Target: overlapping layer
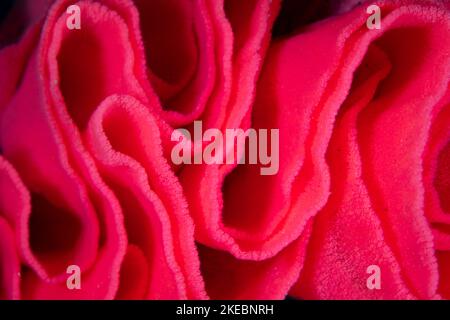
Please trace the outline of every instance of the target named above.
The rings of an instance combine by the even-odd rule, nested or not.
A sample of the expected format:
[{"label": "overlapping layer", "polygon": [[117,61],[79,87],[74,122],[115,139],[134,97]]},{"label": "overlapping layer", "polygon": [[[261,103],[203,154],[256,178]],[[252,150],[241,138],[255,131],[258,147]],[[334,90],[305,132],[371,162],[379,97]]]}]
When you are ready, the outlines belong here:
[{"label": "overlapping layer", "polygon": [[[270,36],[281,2],[266,0],[144,0],[83,0],[76,2],[82,13],[81,30],[69,30],[66,25],[68,0],[55,1],[42,23],[38,12],[20,42],[0,50],[0,144],[3,157],[0,162],[0,298],[77,299],[191,299],[221,298],[282,299],[289,293],[300,298],[339,299],[422,299],[450,298],[450,229],[449,225],[450,101],[450,13],[446,1],[404,0],[378,2],[383,15],[381,31],[367,29],[365,5],[273,40]],[[260,175],[260,164],[174,165],[170,159],[172,130],[182,127],[192,130],[193,120],[202,120],[204,129],[280,129],[279,171],[275,176]],[[368,266],[377,264],[382,270],[382,290],[369,290],[366,285]],[[66,285],[68,265],[81,267],[81,290],[70,290]],[[342,13],[355,5],[355,1],[344,1],[335,9]],[[201,141],[189,141],[193,150]]]}]

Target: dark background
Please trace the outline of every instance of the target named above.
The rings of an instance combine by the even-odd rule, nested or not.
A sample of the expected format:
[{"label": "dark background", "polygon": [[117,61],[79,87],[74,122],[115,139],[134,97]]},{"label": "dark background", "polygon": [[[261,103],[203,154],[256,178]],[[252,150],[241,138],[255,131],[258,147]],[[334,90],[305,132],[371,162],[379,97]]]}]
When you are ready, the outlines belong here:
[{"label": "dark background", "polygon": [[15,0],[1,0],[0,3],[0,23],[2,22],[11,8]]}]

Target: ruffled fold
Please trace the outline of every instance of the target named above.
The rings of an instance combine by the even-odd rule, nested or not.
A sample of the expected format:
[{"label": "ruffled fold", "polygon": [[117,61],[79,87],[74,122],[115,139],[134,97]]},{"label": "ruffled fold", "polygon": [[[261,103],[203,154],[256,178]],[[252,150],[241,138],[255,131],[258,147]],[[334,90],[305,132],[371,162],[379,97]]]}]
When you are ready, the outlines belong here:
[{"label": "ruffled fold", "polygon": [[0,157],[0,299],[21,299],[20,289],[21,271],[21,254],[20,245],[24,242],[22,238],[24,226],[22,222],[30,208],[29,195],[20,178],[12,166],[2,157]]},{"label": "ruffled fold", "polygon": [[[86,134],[86,141],[99,164],[102,175],[114,191],[122,205],[129,242],[129,247],[135,247],[132,251],[140,250],[141,260],[141,269],[148,271],[147,290],[145,295],[135,298],[171,299],[202,298],[206,297],[199,269],[199,263],[194,242],[194,226],[187,210],[187,206],[181,186],[163,155],[160,136],[156,120],[143,105],[131,96],[113,96],[106,99],[96,110],[90,121]],[[131,274],[135,272],[132,268],[128,270]]]},{"label": "ruffled fold", "polygon": [[[331,72],[335,74],[316,93],[326,97],[327,91],[332,91],[336,98],[325,98],[329,106],[337,112],[336,119],[321,127],[334,126],[326,157],[331,176],[331,194],[326,205],[317,215],[304,270],[292,293],[299,297],[331,299],[400,299],[413,298],[427,299],[439,297],[437,290],[440,281],[445,281],[439,271],[430,224],[424,211],[423,154],[426,145],[433,113],[447,89],[450,62],[448,58],[449,46],[441,40],[449,34],[448,11],[425,2],[392,1],[378,3],[384,13],[381,31],[366,30],[363,11],[356,9],[340,17],[318,24],[307,32],[285,41],[284,48],[295,42],[304,50],[308,50],[304,38],[317,39],[314,48],[320,48],[335,60],[337,64],[312,64],[318,77]],[[366,287],[367,267],[378,264],[382,271],[382,290],[370,290]],[[442,72],[434,73],[438,67]],[[320,110],[326,110],[327,103]],[[297,88],[304,87],[301,82]],[[333,36],[326,41],[328,35]]]},{"label": "ruffled fold", "polygon": [[[333,16],[290,32],[289,20],[298,16],[277,0],[80,0],[81,30],[67,28],[67,8],[73,0],[41,0],[39,4],[52,4],[46,16],[26,0],[23,9],[34,12],[27,21],[18,21],[28,28],[16,43],[1,49],[0,54],[0,299],[284,299],[287,294],[303,299],[450,299],[450,54],[450,6],[446,1],[420,0],[376,1],[382,12],[381,29],[368,30],[366,4],[348,0],[331,5]],[[176,164],[171,160],[172,134],[178,128],[194,131],[194,121],[202,121],[202,129],[264,130],[279,130],[279,153],[272,155],[277,174],[261,175],[264,164]],[[81,267],[81,289],[71,289],[67,284],[69,266]],[[367,284],[371,265],[381,269],[381,288],[372,291]],[[189,152],[204,152],[205,141],[187,140]],[[319,2],[310,2],[311,14],[305,12],[300,24],[320,13]],[[274,25],[288,30],[282,37],[271,37]],[[249,150],[237,145],[234,156],[248,156]],[[275,21],[280,10],[288,25]]]}]

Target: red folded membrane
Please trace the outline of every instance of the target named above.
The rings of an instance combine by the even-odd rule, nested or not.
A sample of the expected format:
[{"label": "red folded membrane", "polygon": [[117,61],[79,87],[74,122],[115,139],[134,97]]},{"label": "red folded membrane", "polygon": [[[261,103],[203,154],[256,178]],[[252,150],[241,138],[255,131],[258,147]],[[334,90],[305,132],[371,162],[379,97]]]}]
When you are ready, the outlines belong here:
[{"label": "red folded membrane", "polygon": [[[318,136],[326,136],[326,131],[333,131],[326,155],[331,181],[331,194],[325,206],[316,217],[303,271],[297,284],[290,293],[298,297],[326,299],[381,299],[438,298],[446,292],[448,280],[447,255],[435,250],[435,238],[430,227],[430,214],[426,214],[427,189],[442,194],[437,186],[440,182],[426,183],[421,174],[431,168],[422,155],[434,135],[430,129],[434,123],[432,115],[449,103],[445,96],[450,72],[449,45],[443,40],[450,35],[449,13],[444,7],[425,1],[387,1],[378,3],[383,14],[381,30],[368,30],[365,25],[367,17],[364,6],[344,15],[316,24],[291,39],[281,41],[274,47],[275,55],[315,52],[316,58],[309,61],[311,68],[297,69],[317,80],[283,84],[300,94],[311,82],[318,86],[308,93],[320,97],[317,107],[320,112],[315,119]],[[381,269],[381,289],[372,291],[367,285],[368,268],[374,264]],[[320,114],[331,111],[333,116],[322,123]],[[438,182],[442,174],[433,173]],[[437,139],[448,139],[448,126],[446,136]]]},{"label": "red folded membrane", "polygon": [[2,157],[0,157],[0,299],[20,299],[21,257],[19,247],[20,241],[20,221],[26,214],[29,210],[29,195],[19,176],[12,166]]},{"label": "red folded membrane", "polygon": [[207,103],[215,84],[216,71],[215,54],[215,42],[210,13],[208,9],[208,1],[202,0],[191,1],[187,0],[135,0],[134,3],[139,11],[143,42],[145,49],[149,78],[158,95],[162,102],[162,110],[166,119],[175,126],[185,125],[199,117],[205,109]]},{"label": "red folded membrane", "polygon": [[[215,104],[213,109],[219,112],[227,112],[220,116],[224,121],[216,122],[218,129],[233,128],[241,128],[245,130],[250,127],[251,109],[255,94],[257,77],[258,77],[271,28],[278,9],[278,3],[266,1],[249,1],[243,6],[241,2],[233,1],[225,1],[225,10],[219,17],[228,19],[230,26],[222,26],[222,32],[232,32],[231,36],[234,41],[229,43],[232,47],[232,63],[233,75],[230,79],[230,89],[227,105]],[[263,244],[259,243],[253,247],[239,242],[241,237],[226,229],[222,221],[222,206],[225,199],[222,199],[222,188],[225,177],[237,164],[230,165],[187,165],[183,167],[179,175],[185,190],[192,213],[197,226],[196,237],[203,244],[228,251],[236,256],[249,258],[258,256]],[[260,257],[277,254],[273,249],[271,254],[262,253]],[[236,199],[236,203],[244,204],[240,200]],[[243,15],[242,10],[249,13]],[[260,169],[255,167],[255,171]]]},{"label": "red folded membrane", "polygon": [[[141,25],[151,81],[162,101],[164,111],[162,116],[175,126],[183,125],[190,129],[193,120],[203,120],[203,128],[246,128],[250,127],[251,109],[255,94],[256,83],[263,61],[264,53],[269,41],[271,27],[277,14],[279,3],[267,1],[215,1],[196,1],[187,7],[183,1],[136,1],[141,18]],[[215,166],[187,166],[182,167],[179,175],[188,199],[190,211],[196,223],[196,239],[202,243],[199,248],[202,266],[208,292],[212,298],[223,297],[232,298],[245,297],[250,298],[283,297],[299,272],[304,250],[297,249],[306,245],[307,234],[290,247],[286,253],[277,254],[277,249],[259,250],[263,239],[257,239],[255,247],[240,249],[234,242],[234,234],[222,231],[219,220],[221,213],[220,200],[223,178],[235,165],[222,168]],[[277,269],[290,275],[282,279],[268,291],[270,269]],[[199,61],[196,69],[191,70],[186,67],[172,68],[184,62],[175,60],[184,56],[187,61]],[[173,31],[177,25],[191,25],[192,35]],[[224,290],[215,289],[215,279],[223,278]],[[267,257],[273,257],[270,262],[258,264],[244,260],[261,260]],[[290,241],[281,239],[278,249],[287,246]],[[187,73],[191,74],[191,81],[187,86],[184,82]],[[244,233],[242,237],[247,239],[253,237]],[[253,283],[247,289],[245,283]],[[237,260],[232,254],[240,255]]]},{"label": "red folded membrane", "polygon": [[[89,223],[78,223],[81,231],[98,225],[98,239],[92,239],[88,248],[93,253],[93,261],[83,269],[81,290],[67,290],[65,283],[58,278],[53,283],[33,274],[25,279],[26,292],[31,293],[33,298],[164,298],[206,298],[193,236],[193,224],[188,215],[181,187],[163,157],[166,145],[159,136],[169,133],[168,125],[158,117],[159,102],[147,80],[143,47],[141,43],[137,11],[130,1],[81,1],[77,3],[82,13],[82,29],[70,31],[66,26],[68,1],[59,1],[52,8],[46,21],[38,54],[38,67],[43,78],[35,93],[26,91],[27,97],[43,95],[52,109],[48,111],[54,118],[74,169],[89,189],[89,195],[93,200],[95,215]],[[49,217],[37,226],[43,231],[55,218]],[[115,94],[129,94],[126,98],[108,97]],[[37,115],[29,115],[37,122],[44,122]],[[83,247],[82,253],[86,255],[90,252]],[[54,150],[44,153],[51,157]],[[155,115],[151,116],[148,109],[155,111]],[[141,129],[146,135],[139,135]],[[59,251],[58,258],[64,258]],[[12,148],[17,146],[11,141]],[[87,138],[83,141],[83,132]]]},{"label": "red folded membrane", "polygon": [[298,277],[303,266],[305,256],[306,248],[311,232],[312,222],[307,224],[302,235],[274,256],[263,260],[251,260],[237,259],[228,252],[211,248],[203,245],[199,245],[199,251],[201,260],[202,272],[205,282],[206,290],[212,299],[250,299],[254,300],[269,299],[284,299],[288,291],[295,282]]},{"label": "red folded membrane", "polygon": [[16,248],[16,243],[13,231],[6,220],[0,216],[0,300],[11,299],[19,299],[20,295],[20,289],[19,285],[20,277],[20,263]]},{"label": "red folded membrane", "polygon": [[[297,234],[287,234],[283,228],[286,210],[278,215],[282,209],[271,207],[269,197],[260,197],[266,190],[259,192],[262,185],[283,178],[259,177],[260,166],[233,165],[184,165],[179,174],[187,196],[190,209],[196,223],[196,238],[201,244],[199,248],[203,274],[207,290],[211,297],[233,299],[241,298],[256,299],[270,298],[279,299],[284,297],[301,268],[308,236],[307,226],[309,217],[305,216],[304,221],[296,225]],[[212,103],[205,111],[204,128],[212,127],[221,129],[230,128],[241,128],[245,130],[250,127],[267,129],[280,127],[266,121],[274,114],[273,106],[261,102],[256,104],[254,113],[265,114],[261,119],[251,114],[256,92],[256,83],[263,61],[272,26],[278,10],[278,3],[266,1],[249,1],[244,3],[236,1],[224,1],[225,10],[218,6],[214,8],[216,13],[215,31],[228,36],[223,38],[227,41],[218,48],[224,48],[227,55],[231,54],[231,62],[225,59],[224,67],[232,69],[231,76],[224,75],[225,82],[214,92]],[[283,273],[286,277],[278,277]]]},{"label": "red folded membrane", "polygon": [[450,180],[449,170],[450,158],[450,87],[448,87],[446,95],[444,95],[433,111],[431,127],[429,131],[428,141],[423,156],[424,166],[423,177],[425,192],[424,210],[431,225],[434,238],[434,242],[439,268],[440,279],[439,283],[438,292],[443,298],[450,299],[450,276],[448,271],[450,266],[450,204],[449,200]]},{"label": "red folded membrane", "polygon": [[[183,250],[173,248],[170,237],[159,239],[157,234],[134,234],[133,239],[140,238],[148,245],[144,256],[143,249],[135,245],[127,246],[128,222],[140,224],[128,216],[133,214],[133,208],[122,209],[117,198],[98,173],[94,160],[85,148],[81,135],[95,109],[108,95],[126,93],[148,102],[159,103],[150,89],[145,92],[140,84],[146,80],[142,47],[139,36],[137,12],[129,1],[77,2],[83,15],[82,30],[69,30],[66,26],[68,1],[58,1],[49,12],[38,47],[29,61],[20,86],[14,97],[6,107],[2,121],[2,150],[18,169],[31,193],[32,210],[24,218],[24,258],[29,267],[23,275],[24,298],[93,298],[134,297],[188,297],[185,278],[195,266],[195,250],[190,250],[187,271],[181,272],[175,266],[194,240],[187,235],[181,242],[178,237],[175,246],[184,246]],[[160,246],[177,252],[177,261],[170,265],[175,281],[164,283],[163,277],[156,281],[159,270],[152,270],[149,265],[164,269],[165,265],[156,263]],[[77,265],[82,269],[81,290],[69,290],[66,285],[66,268],[70,265]],[[193,277],[189,281],[193,282],[192,297],[202,297],[201,281]],[[151,286],[144,280],[144,286],[133,278],[136,272],[144,278],[153,279]],[[166,216],[161,204],[158,219]],[[174,202],[182,200],[171,199],[171,211],[176,209]],[[174,292],[165,289],[173,286]],[[159,221],[165,228],[166,221]],[[149,226],[143,221],[144,228]],[[135,207],[141,205],[136,201]]]},{"label": "red folded membrane", "polygon": [[[343,299],[381,299],[450,298],[450,189],[449,80],[450,70],[450,18],[447,4],[429,0],[380,1],[382,24],[380,31],[366,28],[366,5],[302,29],[298,34],[274,41],[265,55],[280,1],[260,0],[150,0],[80,0],[81,30],[66,28],[68,0],[59,0],[51,7],[43,26],[38,20],[18,43],[0,51],[0,107],[0,147],[7,161],[0,157],[0,298],[30,298],[41,299],[205,299],[282,299],[289,293],[298,298]],[[192,130],[193,120],[203,120],[203,129],[280,129],[278,172],[274,175],[261,175],[262,164],[176,165],[170,161],[172,129],[182,127]],[[71,290],[66,284],[70,264],[81,267],[81,290]],[[367,288],[368,267],[374,265],[381,267],[381,290]],[[355,1],[348,0],[337,9],[343,13],[354,7]],[[191,147],[202,141],[190,141]]]},{"label": "red folded membrane", "polygon": [[193,1],[181,0],[135,0],[134,2],[139,12],[143,43],[145,48],[149,78],[162,103],[163,117],[175,127],[185,126],[189,127],[193,120],[203,120],[205,128],[221,128],[230,115],[235,116],[234,123],[237,127],[247,111],[253,95],[254,83],[262,63],[263,54],[267,45],[270,26],[276,16],[279,1],[270,2],[262,0],[240,1],[229,0],[213,1],[197,0]]},{"label": "red folded membrane", "polygon": [[3,70],[0,76],[0,86],[3,90],[0,90],[0,117],[3,110],[14,94],[17,88],[26,65],[26,63],[35,48],[41,25],[42,24],[39,23],[29,28],[18,43],[8,46],[0,51],[0,69]]},{"label": "red folded membrane", "polygon": [[[125,259],[125,264],[134,266],[143,273],[140,277],[130,266],[124,271],[124,284],[126,288],[119,290],[118,297],[178,299],[194,298],[198,299],[206,297],[200,273],[198,258],[194,242],[194,232],[193,223],[188,213],[181,186],[176,178],[163,154],[160,135],[156,120],[143,105],[131,96],[110,96],[96,110],[90,121],[85,135],[93,155],[97,158],[102,175],[114,191],[123,207],[126,227],[131,250]],[[128,277],[136,277],[136,287],[132,288],[127,282]],[[144,295],[140,287],[146,283],[148,287]]]},{"label": "red folded membrane", "polygon": [[[82,26],[80,30],[71,30],[66,27],[68,1],[57,1],[49,12],[38,49],[29,65],[22,86],[5,112],[4,122],[5,152],[21,166],[21,172],[30,175],[31,164],[20,158],[31,154],[41,166],[34,164],[32,169],[40,173],[46,168],[61,168],[61,174],[42,173],[42,179],[37,181],[30,177],[29,187],[33,193],[31,220],[35,209],[41,207],[45,215],[36,219],[34,230],[48,233],[48,225],[55,225],[54,237],[38,235],[29,242],[38,247],[58,246],[38,257],[30,263],[35,272],[24,276],[24,291],[32,298],[117,298],[121,299],[162,298],[206,298],[194,244],[193,225],[188,215],[180,185],[163,156],[164,148],[159,129],[168,132],[166,122],[149,115],[147,108],[158,110],[159,103],[146,78],[137,11],[130,1],[81,1],[77,3],[82,13]],[[59,272],[72,263],[82,268],[81,290],[68,290],[65,280],[69,276],[59,273],[51,278],[48,269]],[[60,177],[67,174],[84,189],[71,191]],[[27,140],[26,124],[43,134],[34,141]],[[79,211],[65,203],[77,196],[83,196],[79,204],[85,206]],[[130,137],[129,133],[146,127],[145,135]],[[105,98],[115,94],[129,94],[123,99]],[[117,115],[123,115],[128,122],[117,123]],[[117,154],[124,154],[125,162],[117,162]],[[37,97],[36,101],[27,102],[30,96]],[[153,151],[142,154],[141,147]],[[54,260],[45,260],[43,268],[39,263],[48,257]],[[62,158],[59,167],[53,162]],[[20,135],[21,139],[10,139],[15,135]],[[84,131],[89,138],[83,142]],[[132,139],[128,146],[123,142]],[[87,150],[85,143],[93,147]],[[137,115],[142,118],[136,123]],[[41,149],[48,144],[48,150]]]},{"label": "red folded membrane", "polygon": [[[20,172],[25,184],[31,193],[31,211],[22,217],[20,226],[22,255],[29,268],[22,274],[24,298],[113,298],[117,289],[120,264],[125,253],[126,237],[123,228],[121,209],[115,197],[99,176],[92,159],[83,148],[74,126],[68,117],[64,118],[62,108],[64,101],[56,99],[59,87],[52,71],[58,70],[54,46],[62,43],[52,37],[59,34],[52,24],[61,9],[55,6],[50,14],[43,31],[39,45],[28,62],[20,87],[5,110],[2,122],[2,148],[5,155]],[[67,269],[69,265],[78,265],[82,271],[83,285],[81,290],[69,290],[66,285]]]}]

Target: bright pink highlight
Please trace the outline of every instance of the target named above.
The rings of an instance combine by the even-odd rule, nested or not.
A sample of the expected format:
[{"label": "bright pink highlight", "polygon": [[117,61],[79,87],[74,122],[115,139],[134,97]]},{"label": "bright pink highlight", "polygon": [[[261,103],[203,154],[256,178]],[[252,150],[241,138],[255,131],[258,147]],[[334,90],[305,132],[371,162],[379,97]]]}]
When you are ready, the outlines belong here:
[{"label": "bright pink highlight", "polygon": [[[365,4],[340,0],[329,17],[276,38],[272,33],[289,1],[259,0],[82,0],[76,3],[82,12],[80,31],[66,28],[68,0],[48,1],[24,1],[25,20],[14,19],[19,10],[14,9],[0,30],[0,299],[283,299],[288,295],[303,299],[450,299],[450,6],[445,1],[417,0],[376,1],[382,12],[381,30],[367,30]],[[205,129],[280,129],[279,172],[272,176],[260,175],[260,164],[176,165],[171,162],[172,132],[179,127],[192,130],[194,121],[201,121]],[[369,265],[378,265],[382,271],[381,290],[370,290],[366,285]],[[66,286],[68,265],[81,267],[81,289],[71,290]],[[19,38],[14,36],[22,26],[27,28]],[[192,148],[202,147],[200,142],[189,142]]]}]

